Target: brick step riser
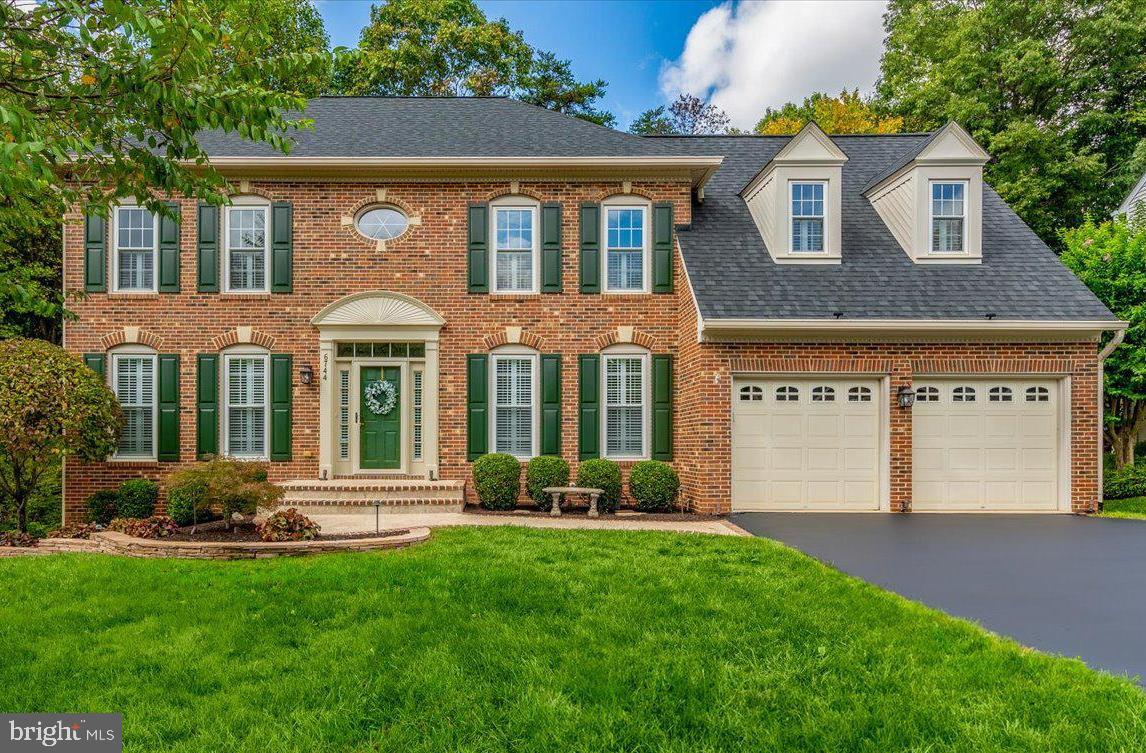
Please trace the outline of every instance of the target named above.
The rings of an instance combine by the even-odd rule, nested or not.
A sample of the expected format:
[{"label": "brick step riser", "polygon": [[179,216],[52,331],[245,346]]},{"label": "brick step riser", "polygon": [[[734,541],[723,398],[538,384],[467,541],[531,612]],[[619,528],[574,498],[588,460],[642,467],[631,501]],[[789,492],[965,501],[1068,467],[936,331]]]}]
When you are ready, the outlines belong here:
[{"label": "brick step riser", "polygon": [[[458,501],[437,501],[410,500],[397,502],[385,502],[377,509],[382,517],[392,514],[429,513],[451,513],[462,512],[465,503]],[[342,514],[360,514],[372,512],[374,508],[372,504],[348,503],[338,500],[310,501],[298,504],[283,502],[279,508],[294,507],[302,514],[311,515]]]}]

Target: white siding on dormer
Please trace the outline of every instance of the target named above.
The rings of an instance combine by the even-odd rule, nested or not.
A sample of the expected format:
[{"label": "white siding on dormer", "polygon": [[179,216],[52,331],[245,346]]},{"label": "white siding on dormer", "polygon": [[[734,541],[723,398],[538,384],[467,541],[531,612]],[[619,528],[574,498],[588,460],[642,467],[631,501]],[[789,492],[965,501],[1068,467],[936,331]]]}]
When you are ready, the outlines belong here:
[{"label": "white siding on dormer", "polygon": [[776,224],[774,207],[775,201],[776,180],[774,176],[770,176],[761,184],[756,192],[746,199],[748,208],[766,245],[769,249],[773,248],[776,242],[775,228]]},{"label": "white siding on dormer", "polygon": [[909,255],[913,255],[913,248],[916,217],[915,188],[914,184],[915,178],[914,173],[909,173],[871,197],[871,203],[899,244]]}]

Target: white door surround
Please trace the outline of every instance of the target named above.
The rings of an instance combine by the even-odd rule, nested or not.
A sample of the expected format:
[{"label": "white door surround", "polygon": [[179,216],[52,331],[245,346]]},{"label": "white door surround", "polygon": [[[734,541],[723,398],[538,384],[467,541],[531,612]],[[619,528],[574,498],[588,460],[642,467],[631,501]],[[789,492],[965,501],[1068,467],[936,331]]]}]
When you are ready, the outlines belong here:
[{"label": "white door surround", "polygon": [[[426,476],[431,479],[438,479],[438,432],[439,332],[446,321],[429,306],[412,297],[388,291],[368,291],[344,297],[323,308],[310,321],[319,331],[319,380],[320,400],[319,477],[326,480],[334,477],[338,448],[336,433],[338,427],[335,343],[343,342],[419,342],[425,344],[422,391],[422,458]],[[412,414],[410,403],[413,394],[409,361],[404,361],[402,394],[404,419],[408,423]],[[392,472],[402,474],[410,472],[410,453],[404,448],[402,468]],[[357,382],[355,377],[351,393],[352,403],[356,400]],[[362,363],[382,363],[385,359],[362,359]],[[355,469],[358,463],[352,451],[351,456]],[[353,374],[359,371],[356,359]]]}]

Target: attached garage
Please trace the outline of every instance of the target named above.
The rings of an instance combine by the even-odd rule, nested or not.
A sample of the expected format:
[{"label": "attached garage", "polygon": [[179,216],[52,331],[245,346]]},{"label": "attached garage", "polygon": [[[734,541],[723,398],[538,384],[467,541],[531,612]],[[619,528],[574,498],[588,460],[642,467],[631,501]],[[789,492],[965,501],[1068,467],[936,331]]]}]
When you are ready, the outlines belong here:
[{"label": "attached garage", "polygon": [[880,379],[738,378],[733,383],[732,418],[732,507],[734,511],[775,510],[879,510],[883,448],[882,430],[884,407],[882,383]]},{"label": "attached garage", "polygon": [[1066,463],[1062,389],[1058,380],[998,379],[951,379],[915,380],[916,401],[912,410],[913,436],[913,496],[910,508],[915,511],[1052,511],[1070,508],[1062,502],[1065,490],[1060,474]]}]

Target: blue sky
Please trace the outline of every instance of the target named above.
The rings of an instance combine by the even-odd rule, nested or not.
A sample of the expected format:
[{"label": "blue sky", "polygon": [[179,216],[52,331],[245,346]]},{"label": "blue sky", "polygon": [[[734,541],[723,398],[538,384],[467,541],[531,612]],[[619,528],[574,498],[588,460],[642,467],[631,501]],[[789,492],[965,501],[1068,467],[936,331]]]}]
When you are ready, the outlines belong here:
[{"label": "blue sky", "polygon": [[[605,79],[609,90],[601,106],[617,115],[619,127],[625,128],[641,111],[664,103],[681,90],[708,97],[731,115],[735,125],[750,128],[766,106],[778,106],[791,99],[799,99],[817,89],[836,91],[844,87],[870,90],[874,81],[882,38],[879,21],[883,0],[825,0],[821,2],[786,2],[778,0],[739,3],[710,0],[478,0],[489,17],[505,17],[512,28],[522,30],[528,43],[571,60],[575,74],[582,80]],[[334,45],[356,46],[360,30],[369,20],[370,0],[319,0],[317,4]],[[787,68],[797,56],[802,65]]]}]

